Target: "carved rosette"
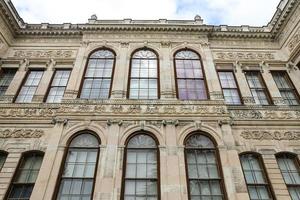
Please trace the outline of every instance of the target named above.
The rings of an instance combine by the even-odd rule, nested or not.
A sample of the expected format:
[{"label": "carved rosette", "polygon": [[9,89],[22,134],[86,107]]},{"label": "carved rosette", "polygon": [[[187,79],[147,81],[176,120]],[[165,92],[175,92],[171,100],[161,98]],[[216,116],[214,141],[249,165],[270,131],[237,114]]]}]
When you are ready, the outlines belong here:
[{"label": "carved rosette", "polygon": [[43,136],[44,135],[44,131],[39,129],[0,129],[0,138],[39,138]]},{"label": "carved rosette", "polygon": [[261,130],[263,131],[244,131],[241,133],[241,137],[248,140],[300,140],[300,131],[267,131]]}]

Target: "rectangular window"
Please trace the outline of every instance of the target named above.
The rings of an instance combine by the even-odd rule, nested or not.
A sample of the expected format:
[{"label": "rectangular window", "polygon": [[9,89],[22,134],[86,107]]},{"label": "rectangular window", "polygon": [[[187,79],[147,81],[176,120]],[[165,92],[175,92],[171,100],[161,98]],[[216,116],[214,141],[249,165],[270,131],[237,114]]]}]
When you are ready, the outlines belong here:
[{"label": "rectangular window", "polygon": [[269,95],[266,87],[260,72],[256,71],[247,71],[246,74],[246,78],[251,92],[256,104],[261,105],[270,105],[271,103],[271,99]]},{"label": "rectangular window", "polygon": [[49,103],[60,103],[62,99],[68,82],[71,70],[57,70],[52,81],[48,96],[46,102]]},{"label": "rectangular window", "polygon": [[30,103],[32,100],[38,86],[43,74],[43,71],[30,71],[24,84],[22,87],[16,100],[17,103]]},{"label": "rectangular window", "polygon": [[282,97],[287,105],[299,105],[299,98],[297,94],[296,90],[293,85],[291,81],[288,76],[287,72],[283,71],[274,71],[273,70],[272,75],[277,86],[280,92]]},{"label": "rectangular window", "polygon": [[221,84],[222,89],[224,96],[224,97],[226,104],[239,105],[241,104],[241,100],[237,85],[235,79],[234,75],[232,71],[219,71],[218,73]]},{"label": "rectangular window", "polygon": [[12,80],[16,72],[16,69],[2,69],[0,73],[0,96],[3,96],[4,95]]}]

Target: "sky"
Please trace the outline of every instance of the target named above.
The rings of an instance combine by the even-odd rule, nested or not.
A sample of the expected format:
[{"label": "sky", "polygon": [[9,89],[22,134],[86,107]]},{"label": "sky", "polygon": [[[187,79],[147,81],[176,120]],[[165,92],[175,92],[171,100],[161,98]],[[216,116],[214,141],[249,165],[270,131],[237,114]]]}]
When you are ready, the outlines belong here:
[{"label": "sky", "polygon": [[273,16],[280,1],[281,0],[82,0],[12,0],[12,1],[20,15],[26,23],[51,23],[55,24],[68,23],[86,23],[88,19],[91,15],[96,14],[99,19],[123,19],[127,18],[136,19],[150,19],[154,20],[161,19],[176,19],[193,20],[196,15],[200,15],[206,24],[221,25],[241,25],[262,26],[267,24]]}]

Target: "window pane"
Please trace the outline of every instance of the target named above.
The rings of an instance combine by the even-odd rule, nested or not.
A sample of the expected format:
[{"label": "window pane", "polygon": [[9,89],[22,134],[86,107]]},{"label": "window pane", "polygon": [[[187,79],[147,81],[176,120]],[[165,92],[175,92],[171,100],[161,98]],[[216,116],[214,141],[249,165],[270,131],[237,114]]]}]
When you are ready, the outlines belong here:
[{"label": "window pane", "polygon": [[218,73],[221,85],[223,91],[224,99],[226,103],[227,104],[240,105],[241,103],[240,97],[237,86],[234,76],[233,72],[229,72],[219,71]]},{"label": "window pane", "polygon": [[0,96],[3,96],[4,95],[12,80],[16,72],[16,69],[2,69],[0,72]]}]

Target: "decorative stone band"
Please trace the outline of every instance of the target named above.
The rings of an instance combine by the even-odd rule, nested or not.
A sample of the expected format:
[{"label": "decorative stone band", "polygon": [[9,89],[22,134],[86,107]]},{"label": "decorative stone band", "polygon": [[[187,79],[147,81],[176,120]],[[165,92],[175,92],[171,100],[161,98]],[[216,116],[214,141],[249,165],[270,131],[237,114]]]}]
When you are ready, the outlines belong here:
[{"label": "decorative stone band", "polygon": [[254,140],[300,140],[300,131],[244,131],[241,133],[241,137],[245,138],[243,139]]},{"label": "decorative stone band", "polygon": [[300,43],[300,30],[298,30],[298,33],[293,36],[291,40],[290,40],[288,44],[288,48],[290,52],[293,52]]},{"label": "decorative stone band", "polygon": [[217,52],[213,54],[213,55],[215,59],[228,60],[234,60],[232,61],[241,60],[265,60],[274,60],[275,58],[275,57],[274,53],[268,52]]},{"label": "decorative stone band", "polygon": [[71,58],[75,57],[76,53],[75,51],[69,50],[15,50],[17,51],[13,51],[12,55],[9,57],[22,58],[60,58]]},{"label": "decorative stone band", "polygon": [[0,129],[0,138],[39,138],[43,136],[44,135],[44,131],[39,129]]}]

